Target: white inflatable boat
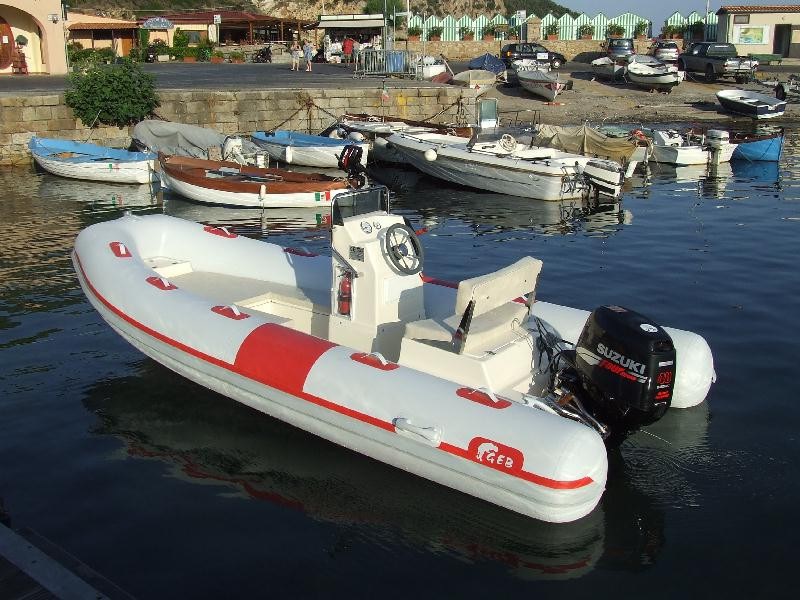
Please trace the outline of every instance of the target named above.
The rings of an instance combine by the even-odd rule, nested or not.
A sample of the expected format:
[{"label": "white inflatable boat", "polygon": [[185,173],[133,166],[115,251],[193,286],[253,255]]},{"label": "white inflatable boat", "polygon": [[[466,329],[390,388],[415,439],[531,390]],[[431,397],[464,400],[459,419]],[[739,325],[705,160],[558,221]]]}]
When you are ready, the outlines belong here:
[{"label": "white inflatable boat", "polygon": [[[604,491],[608,465],[604,441],[610,422],[621,431],[657,420],[668,408],[702,403],[715,374],[709,347],[699,335],[659,327],[640,315],[619,307],[603,307],[591,313],[534,301],[533,294],[542,262],[528,257],[498,271],[451,286],[422,276],[423,249],[413,231],[388,210],[388,195],[378,187],[336,197],[332,209],[332,257],[318,256],[242,237],[230,231],[162,215],[130,216],[89,226],[77,238],[73,254],[75,268],[87,298],[113,328],[143,353],[193,381],[312,433],[382,461],[526,515],[551,522],[573,521],[593,511]],[[564,346],[561,339],[576,343],[575,349]]]}]

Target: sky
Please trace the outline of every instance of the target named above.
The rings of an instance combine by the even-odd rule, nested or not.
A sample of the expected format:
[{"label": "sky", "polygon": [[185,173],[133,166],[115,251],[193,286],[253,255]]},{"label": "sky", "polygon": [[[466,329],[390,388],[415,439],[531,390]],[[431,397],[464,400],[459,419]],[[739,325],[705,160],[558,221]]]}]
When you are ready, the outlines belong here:
[{"label": "sky", "polygon": [[[604,0],[556,0],[559,4],[578,12],[583,12],[590,16],[594,16],[599,12],[603,12],[607,17],[612,18],[622,13],[629,12],[651,20],[654,24],[653,29],[654,34],[658,33],[663,22],[676,11],[686,16],[694,10],[701,14],[705,11],[706,0]],[[726,2],[718,0],[710,0],[709,5],[709,10],[714,13],[723,5],[795,5],[800,4],[800,0],[730,0]]]}]

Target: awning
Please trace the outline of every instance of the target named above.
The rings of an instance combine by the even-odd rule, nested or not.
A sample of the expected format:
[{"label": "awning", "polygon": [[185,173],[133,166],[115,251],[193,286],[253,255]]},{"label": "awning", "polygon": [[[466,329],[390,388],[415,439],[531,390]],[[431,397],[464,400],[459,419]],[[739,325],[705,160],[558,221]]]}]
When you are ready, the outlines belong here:
[{"label": "awning", "polygon": [[138,29],[139,27],[138,22],[117,22],[113,23],[105,22],[87,23],[74,23],[67,28],[72,31],[79,30],[129,30]]}]

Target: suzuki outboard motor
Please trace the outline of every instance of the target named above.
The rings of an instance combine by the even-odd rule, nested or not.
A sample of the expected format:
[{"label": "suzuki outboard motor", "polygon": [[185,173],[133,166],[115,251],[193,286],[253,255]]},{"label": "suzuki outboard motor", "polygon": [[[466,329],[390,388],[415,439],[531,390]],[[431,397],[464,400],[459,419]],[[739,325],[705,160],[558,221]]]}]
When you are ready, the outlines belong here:
[{"label": "suzuki outboard motor", "polygon": [[602,306],[592,311],[576,344],[574,365],[584,391],[584,399],[588,409],[596,419],[609,425],[615,434],[622,434],[660,419],[670,406],[675,378],[676,352],[672,340],[666,331],[641,314],[619,306]]}]

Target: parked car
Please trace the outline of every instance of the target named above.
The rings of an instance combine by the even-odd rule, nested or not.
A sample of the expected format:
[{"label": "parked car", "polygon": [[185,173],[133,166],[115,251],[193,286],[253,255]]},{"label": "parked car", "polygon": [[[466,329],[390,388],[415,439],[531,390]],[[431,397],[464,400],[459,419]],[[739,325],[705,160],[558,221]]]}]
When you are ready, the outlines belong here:
[{"label": "parked car", "polygon": [[663,62],[674,62],[678,60],[679,54],[679,48],[676,42],[672,41],[659,41],[651,46],[651,54],[657,59]]},{"label": "parked car", "polygon": [[515,43],[504,45],[501,49],[500,57],[508,68],[511,68],[512,61],[522,59],[534,59],[541,62],[549,63],[552,69],[559,69],[566,61],[565,57],[560,53],[552,52],[540,45],[532,43]]},{"label": "parked car", "polygon": [[613,60],[619,60],[626,59],[635,53],[634,42],[632,38],[607,38],[605,45],[607,56]]},{"label": "parked car", "polygon": [[757,60],[742,56],[739,56],[735,45],[730,43],[712,42],[694,42],[678,58],[678,68],[685,71],[703,73],[708,82],[713,82],[719,77],[733,77],[738,82],[743,82],[752,77],[759,64]]}]

